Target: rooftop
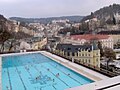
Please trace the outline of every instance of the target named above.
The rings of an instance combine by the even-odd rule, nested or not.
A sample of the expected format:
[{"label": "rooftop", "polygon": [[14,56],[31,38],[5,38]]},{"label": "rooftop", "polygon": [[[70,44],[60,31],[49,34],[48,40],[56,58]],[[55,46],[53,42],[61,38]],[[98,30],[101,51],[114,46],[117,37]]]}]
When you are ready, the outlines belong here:
[{"label": "rooftop", "polygon": [[92,51],[93,50],[97,50],[98,48],[94,45],[79,45],[65,44],[58,44],[56,48],[56,49],[60,49],[68,52],[76,52],[84,50]]},{"label": "rooftop", "polygon": [[90,34],[86,34],[84,35],[73,35],[69,38],[76,40],[80,40],[84,39],[87,40],[98,39],[99,40],[103,39],[107,39],[111,36],[107,35],[99,35],[101,34],[94,35]]}]

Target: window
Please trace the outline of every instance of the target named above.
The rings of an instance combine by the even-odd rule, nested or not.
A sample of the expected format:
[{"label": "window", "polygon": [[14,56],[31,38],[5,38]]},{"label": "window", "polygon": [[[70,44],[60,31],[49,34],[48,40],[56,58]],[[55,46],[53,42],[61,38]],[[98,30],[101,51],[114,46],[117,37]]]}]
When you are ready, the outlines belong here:
[{"label": "window", "polygon": [[92,51],[90,50],[89,48],[88,52]]},{"label": "window", "polygon": [[98,62],[98,58],[96,58],[96,62]]},{"label": "window", "polygon": [[98,55],[98,53],[95,54]]},{"label": "window", "polygon": [[67,56],[70,56],[70,53],[68,51]]},{"label": "window", "polygon": [[78,53],[75,54],[78,56]]},{"label": "window", "polygon": [[81,53],[79,53],[79,56],[81,56]]},{"label": "window", "polygon": [[90,58],[88,61],[90,65]]},{"label": "window", "polygon": [[78,50],[78,48],[75,48],[75,50]]},{"label": "window", "polygon": [[68,48],[68,50],[71,50],[71,48]]},{"label": "window", "polygon": [[84,56],[84,54],[81,55]]},{"label": "window", "polygon": [[72,56],[75,56],[74,52],[72,52]]},{"label": "window", "polygon": [[84,58],[82,61],[84,62]]},{"label": "window", "polygon": [[88,54],[89,56],[91,55],[89,54]]}]

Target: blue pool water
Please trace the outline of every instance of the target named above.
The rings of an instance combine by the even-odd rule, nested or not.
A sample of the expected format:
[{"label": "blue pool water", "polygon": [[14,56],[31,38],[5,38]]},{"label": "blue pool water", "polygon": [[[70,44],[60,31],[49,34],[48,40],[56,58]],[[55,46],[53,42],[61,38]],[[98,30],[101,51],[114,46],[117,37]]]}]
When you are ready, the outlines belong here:
[{"label": "blue pool water", "polygon": [[58,63],[54,61],[49,58],[45,57],[45,56],[38,53],[34,54],[28,54],[24,55],[12,56],[3,57],[2,62],[2,90],[63,90],[69,88],[78,86],[86,84],[93,82],[93,81],[71,70]]}]

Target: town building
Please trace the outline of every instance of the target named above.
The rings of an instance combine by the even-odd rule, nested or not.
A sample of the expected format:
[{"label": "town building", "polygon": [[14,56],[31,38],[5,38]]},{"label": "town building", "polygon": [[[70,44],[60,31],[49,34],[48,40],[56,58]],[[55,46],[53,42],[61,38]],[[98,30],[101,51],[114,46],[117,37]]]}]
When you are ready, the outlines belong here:
[{"label": "town building", "polygon": [[115,14],[114,15],[115,19],[117,24],[119,24],[120,20],[120,16],[118,12]]},{"label": "town building", "polygon": [[101,43],[103,48],[106,47],[114,49],[113,48],[113,43],[114,45],[113,38],[111,36],[107,35],[103,35],[95,34],[97,35],[90,34],[87,34],[83,35],[72,35],[69,37],[67,37],[61,42],[66,43],[80,45],[84,45],[85,43],[89,43],[93,40],[97,41],[96,42],[96,44],[99,40]]},{"label": "town building", "polygon": [[54,53],[61,56],[72,60],[73,62],[73,60],[78,63],[83,63],[91,65],[95,67],[100,67],[100,51],[95,44],[89,45],[79,45],[65,44],[59,44],[57,45],[55,50],[53,50]]},{"label": "town building", "polygon": [[28,39],[24,41],[23,40],[20,44],[20,49],[21,49],[32,50],[30,49],[34,50],[43,49],[43,48],[47,43],[47,38],[43,38],[33,37],[35,38]]}]

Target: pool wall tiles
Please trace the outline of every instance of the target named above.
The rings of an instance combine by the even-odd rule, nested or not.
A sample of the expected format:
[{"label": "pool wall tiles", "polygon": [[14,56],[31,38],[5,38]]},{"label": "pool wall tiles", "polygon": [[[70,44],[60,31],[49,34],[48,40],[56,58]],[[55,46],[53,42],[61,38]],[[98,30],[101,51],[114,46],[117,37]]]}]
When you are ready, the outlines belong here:
[{"label": "pool wall tiles", "polygon": [[0,90],[2,90],[2,80],[1,79],[2,75],[1,71],[2,73],[2,57],[0,55]]}]

